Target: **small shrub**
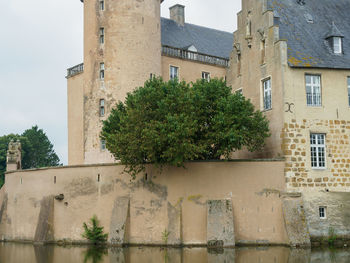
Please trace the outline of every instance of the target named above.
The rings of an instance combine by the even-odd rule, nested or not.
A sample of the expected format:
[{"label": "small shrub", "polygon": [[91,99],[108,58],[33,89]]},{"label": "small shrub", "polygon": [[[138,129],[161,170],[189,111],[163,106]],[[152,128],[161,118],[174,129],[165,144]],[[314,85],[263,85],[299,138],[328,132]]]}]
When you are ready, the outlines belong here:
[{"label": "small shrub", "polygon": [[96,215],[94,215],[90,220],[90,226],[89,226],[84,222],[83,226],[84,230],[84,233],[81,235],[85,238],[95,243],[96,244],[97,243],[106,242],[108,237],[108,234],[104,233],[104,227],[99,226],[99,222]]},{"label": "small shrub", "polygon": [[330,227],[329,226],[328,237],[328,242],[330,246],[333,246],[335,241],[336,241],[337,238],[337,234],[336,236],[334,228]]},{"label": "small shrub", "polygon": [[168,240],[170,233],[166,228],[162,233],[162,238],[165,244],[169,243],[168,242]]}]

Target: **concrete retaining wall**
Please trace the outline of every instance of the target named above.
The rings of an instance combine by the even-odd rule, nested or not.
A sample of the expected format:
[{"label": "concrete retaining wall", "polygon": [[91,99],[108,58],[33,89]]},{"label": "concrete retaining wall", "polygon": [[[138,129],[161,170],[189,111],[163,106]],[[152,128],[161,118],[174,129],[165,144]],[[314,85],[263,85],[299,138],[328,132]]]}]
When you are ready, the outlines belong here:
[{"label": "concrete retaining wall", "polygon": [[[268,161],[244,162],[200,162],[187,164],[185,168],[165,168],[161,175],[152,167],[147,168],[147,176],[141,174],[133,181],[128,174],[123,174],[123,166],[113,165],[67,167],[14,172],[6,174],[6,187],[4,191],[8,198],[7,207],[0,228],[0,238],[11,240],[34,240],[39,226],[44,223],[48,228],[41,231],[56,241],[63,240],[82,241],[83,222],[88,222],[91,217],[96,214],[112,242],[138,244],[207,244],[207,200],[232,200],[235,242],[241,244],[289,244],[283,219],[281,194],[285,187],[282,161]],[[61,195],[65,196],[63,200],[54,200],[52,207],[46,198]],[[43,204],[47,206],[46,213],[42,214]],[[49,221],[43,220],[45,214]],[[116,206],[122,200],[128,200]]]}]

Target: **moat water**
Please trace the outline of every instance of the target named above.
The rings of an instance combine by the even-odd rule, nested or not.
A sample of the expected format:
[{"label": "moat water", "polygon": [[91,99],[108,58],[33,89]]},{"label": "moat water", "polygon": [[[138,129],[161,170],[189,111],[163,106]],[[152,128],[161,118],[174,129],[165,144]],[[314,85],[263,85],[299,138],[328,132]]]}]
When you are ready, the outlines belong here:
[{"label": "moat water", "polygon": [[110,249],[82,247],[75,246],[71,247],[51,246],[37,246],[22,244],[0,243],[0,263],[103,263],[181,263],[238,263],[334,263],[346,263],[350,262],[350,249],[291,249],[284,247],[256,247],[217,250],[208,250],[205,248],[197,248],[169,249],[154,247],[108,248]]}]

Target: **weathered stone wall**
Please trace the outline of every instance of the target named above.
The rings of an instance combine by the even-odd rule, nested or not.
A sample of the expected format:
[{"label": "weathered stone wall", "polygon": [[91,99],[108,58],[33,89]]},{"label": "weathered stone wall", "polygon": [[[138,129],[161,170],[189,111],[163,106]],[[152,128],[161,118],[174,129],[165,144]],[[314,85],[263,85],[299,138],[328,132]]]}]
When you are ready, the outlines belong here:
[{"label": "weathered stone wall", "polygon": [[[27,171],[19,171],[6,174],[5,193],[8,197],[7,208],[2,215],[4,219],[0,225],[0,237],[11,240],[33,240],[39,228],[46,223],[45,233],[53,233],[53,239],[57,241],[66,239],[76,241],[82,240],[83,222],[87,222],[96,213],[109,236],[109,240],[117,244],[123,243],[142,244],[207,244],[207,200],[230,200],[230,210],[233,214],[235,242],[239,244],[289,244],[283,219],[281,194],[285,188],[283,169],[284,161],[254,161],[252,162],[200,162],[187,164],[186,169],[166,167],[161,175],[152,167],[147,168],[147,175],[141,175],[132,181],[130,176],[122,173],[124,166],[112,165],[65,167]],[[52,207],[47,200],[48,196],[58,196]],[[164,237],[167,231],[169,235],[166,241]],[[53,231],[49,229],[53,221]],[[49,211],[53,206],[53,214]],[[229,216],[222,221],[225,223]],[[52,222],[49,215],[53,215]]]},{"label": "weathered stone wall", "polygon": [[[111,110],[119,100],[123,101],[127,93],[144,84],[151,74],[161,75],[161,53],[160,30],[160,0],[133,1],[129,0],[119,1],[105,1],[105,10],[100,10],[98,0],[84,1],[84,101],[84,132],[78,136],[84,136],[84,164],[113,162],[114,158],[106,151],[101,151],[99,135],[102,127],[102,122],[109,114]],[[99,117],[99,99],[105,99],[105,117]],[[104,44],[99,44],[100,27],[104,27],[105,39]],[[103,80],[100,79],[100,63],[104,63],[105,69],[105,76]]]},{"label": "weathered stone wall", "polygon": [[[286,166],[285,170],[287,186],[291,189],[308,188],[320,188],[333,190],[350,191],[350,121],[342,120],[324,120],[320,119],[316,120],[304,119],[298,122],[293,118],[290,123],[285,123],[281,135],[283,139],[282,149],[286,158]],[[326,134],[326,165],[325,169],[312,169],[311,164],[310,141],[310,132]]]},{"label": "weathered stone wall", "polygon": [[[305,206],[304,207],[307,219],[308,226],[310,234],[312,240],[325,241],[327,242],[330,232],[334,231],[334,235],[339,238],[344,238],[349,239],[350,235],[350,192],[337,192],[315,191],[304,191],[303,196]],[[319,215],[319,207],[325,207],[326,218],[321,219]]]},{"label": "weathered stone wall", "polygon": [[[240,151],[233,154],[233,157],[242,158],[271,158],[280,157],[283,155],[280,147],[281,143],[280,132],[283,126],[283,115],[284,107],[283,103],[284,87],[284,80],[283,76],[286,65],[286,42],[279,39],[279,28],[273,24],[273,11],[267,11],[263,1],[257,0],[244,0],[242,3],[242,9],[237,16],[237,31],[234,32],[234,48],[231,55],[230,62],[230,66],[227,76],[227,83],[233,87],[233,91],[242,90],[243,95],[247,98],[251,100],[257,110],[261,110],[270,122],[271,137],[266,140],[266,146],[262,151],[251,153],[247,151]],[[272,102],[271,109],[264,110],[263,105],[263,81],[267,79],[271,79]]]},{"label": "weathered stone wall", "polygon": [[[350,71],[346,70],[318,69],[297,69],[289,68],[286,72],[285,77],[286,81],[285,98],[285,103],[290,105],[290,109],[285,111],[284,116],[284,126],[281,132],[281,137],[283,141],[282,146],[283,153],[286,158],[286,178],[288,190],[302,191],[312,188],[335,191],[350,191],[350,109],[347,94],[347,77],[350,76]],[[325,157],[326,164],[324,168],[320,169],[314,169],[311,165],[310,133],[320,133],[325,134],[325,147],[326,152]],[[320,75],[321,83],[322,102],[320,106],[307,106],[305,82],[305,74],[309,74]]]}]

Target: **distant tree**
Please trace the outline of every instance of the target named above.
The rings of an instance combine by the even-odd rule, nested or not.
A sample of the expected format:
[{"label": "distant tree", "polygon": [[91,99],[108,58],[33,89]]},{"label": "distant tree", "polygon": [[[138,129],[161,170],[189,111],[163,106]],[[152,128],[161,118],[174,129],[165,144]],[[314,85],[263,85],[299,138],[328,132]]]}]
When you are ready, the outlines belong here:
[{"label": "distant tree", "polygon": [[27,149],[24,149],[31,154],[25,154],[22,158],[22,168],[25,169],[35,168],[48,167],[59,166],[60,162],[59,158],[55,152],[52,144],[43,130],[38,128],[38,126],[34,126],[30,129],[27,129],[21,136],[28,139],[29,144]]},{"label": "distant tree", "polygon": [[226,81],[215,79],[210,81],[200,80],[190,85],[183,82],[173,81],[165,82],[160,78],[154,78],[145,83],[145,85],[128,94],[124,103],[119,102],[109,117],[104,123],[101,138],[106,140],[107,149],[126,166],[125,170],[133,176],[144,170],[146,163],[152,163],[159,167],[167,164],[180,167],[184,166],[184,162],[192,160],[207,160],[224,158],[228,159],[231,153],[244,147],[251,151],[261,150],[265,140],[269,135],[268,121],[260,111],[255,111],[251,102],[238,93],[233,94],[230,87],[226,87]]},{"label": "distant tree", "polygon": [[5,135],[0,137],[0,189],[4,183],[4,174],[6,170],[6,159],[7,155],[8,145],[11,140],[20,140],[22,147],[22,168],[24,169],[46,167],[59,165],[59,159],[53,149],[52,145],[44,132],[36,126],[35,126],[30,129],[26,130],[22,135],[14,134]]}]

